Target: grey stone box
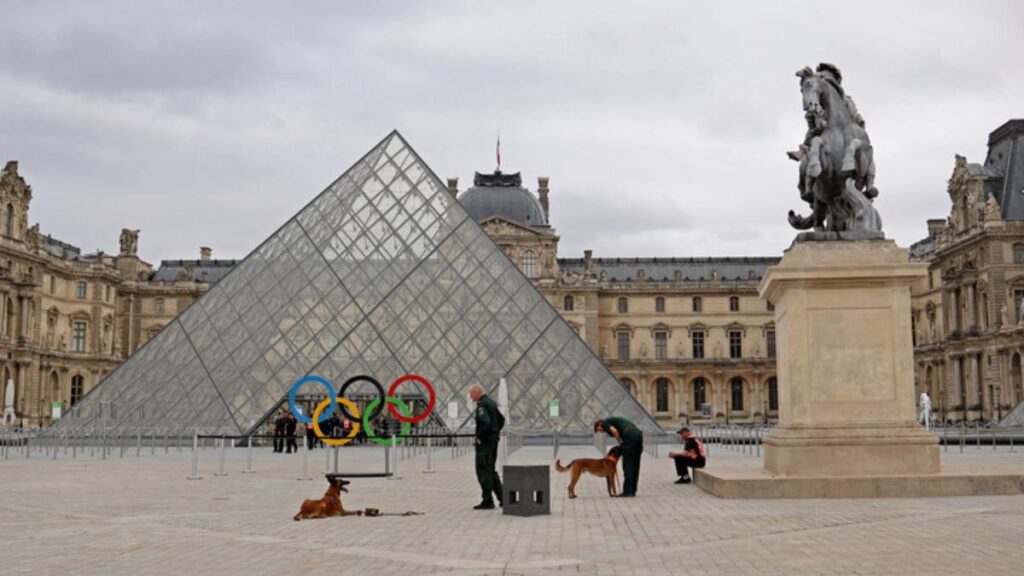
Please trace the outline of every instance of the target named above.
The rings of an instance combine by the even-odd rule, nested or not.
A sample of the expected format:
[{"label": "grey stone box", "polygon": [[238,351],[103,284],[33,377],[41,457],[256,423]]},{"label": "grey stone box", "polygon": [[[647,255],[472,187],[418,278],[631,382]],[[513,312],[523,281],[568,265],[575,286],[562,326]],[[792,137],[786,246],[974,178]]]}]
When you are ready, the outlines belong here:
[{"label": "grey stone box", "polygon": [[503,511],[503,515],[523,516],[546,515],[550,514],[550,467],[546,465],[514,466],[505,465],[503,469]]}]

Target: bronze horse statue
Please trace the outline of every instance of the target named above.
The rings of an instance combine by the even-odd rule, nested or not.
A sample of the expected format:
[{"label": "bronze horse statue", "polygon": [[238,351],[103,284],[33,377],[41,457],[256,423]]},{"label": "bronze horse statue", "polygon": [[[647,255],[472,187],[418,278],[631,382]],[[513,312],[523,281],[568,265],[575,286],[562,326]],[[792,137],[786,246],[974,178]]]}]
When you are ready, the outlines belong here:
[{"label": "bronze horse statue", "polygon": [[812,229],[816,232],[858,232],[870,237],[881,237],[881,220],[872,203],[878,192],[874,185],[875,167],[869,136],[851,98],[846,95],[841,85],[842,77],[836,66],[822,63],[814,72],[808,66],[795,74],[800,77],[804,111],[808,126],[804,142],[797,151],[788,153],[789,157],[800,162],[800,179],[798,185],[802,198],[810,204],[813,213],[805,217],[790,211],[788,218],[791,225],[800,230]]}]

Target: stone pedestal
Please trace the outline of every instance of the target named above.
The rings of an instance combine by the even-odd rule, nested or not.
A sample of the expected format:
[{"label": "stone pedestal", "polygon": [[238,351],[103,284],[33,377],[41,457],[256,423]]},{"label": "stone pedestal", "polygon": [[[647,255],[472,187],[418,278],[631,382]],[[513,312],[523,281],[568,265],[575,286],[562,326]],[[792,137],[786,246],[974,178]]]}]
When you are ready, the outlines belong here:
[{"label": "stone pedestal", "polygon": [[779,424],[765,439],[765,469],[779,476],[813,477],[930,474],[939,472],[938,440],[916,423],[910,300],[910,285],[926,275],[926,264],[910,263],[907,252],[889,240],[797,242],[786,252],[779,265],[769,269],[760,286],[760,294],[775,304],[779,387]]}]

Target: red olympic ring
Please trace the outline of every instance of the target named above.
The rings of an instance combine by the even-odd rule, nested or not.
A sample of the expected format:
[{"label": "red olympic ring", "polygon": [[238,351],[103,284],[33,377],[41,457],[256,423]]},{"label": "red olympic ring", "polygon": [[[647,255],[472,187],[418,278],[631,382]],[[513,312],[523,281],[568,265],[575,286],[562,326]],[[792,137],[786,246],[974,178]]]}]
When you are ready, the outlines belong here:
[{"label": "red olympic ring", "polygon": [[408,374],[395,380],[389,388],[387,396],[394,397],[397,389],[401,384],[407,381],[415,381],[425,386],[429,393],[429,401],[426,409],[421,415],[413,417],[408,417],[400,414],[393,403],[387,403],[390,415],[402,422],[411,423],[416,423],[425,420],[434,409],[436,402],[436,395],[434,389],[428,380],[421,376],[413,374]]}]

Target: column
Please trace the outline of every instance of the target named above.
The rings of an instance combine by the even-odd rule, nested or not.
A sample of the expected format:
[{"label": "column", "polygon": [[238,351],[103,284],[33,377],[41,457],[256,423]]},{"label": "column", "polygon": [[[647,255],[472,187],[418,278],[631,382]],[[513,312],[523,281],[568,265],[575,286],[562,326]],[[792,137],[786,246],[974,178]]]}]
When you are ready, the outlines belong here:
[{"label": "column", "polygon": [[968,394],[967,402],[968,406],[979,405],[979,416],[981,415],[983,408],[980,398],[982,397],[982,383],[980,377],[980,368],[979,355],[976,353],[972,353],[969,358],[969,380],[970,384],[967,390]]},{"label": "column", "polygon": [[946,315],[945,330],[947,336],[957,329],[956,326],[956,294],[954,289],[948,289],[944,292],[946,296],[943,300]]},{"label": "column", "polygon": [[965,311],[965,329],[970,329],[976,327],[977,324],[976,319],[976,284],[973,282],[966,286],[967,290],[966,306]]},{"label": "column", "polygon": [[959,405],[961,403],[962,395],[961,390],[963,385],[961,368],[962,358],[957,356],[951,357],[952,380],[952,384],[950,392],[952,395],[948,404],[951,407]]}]

